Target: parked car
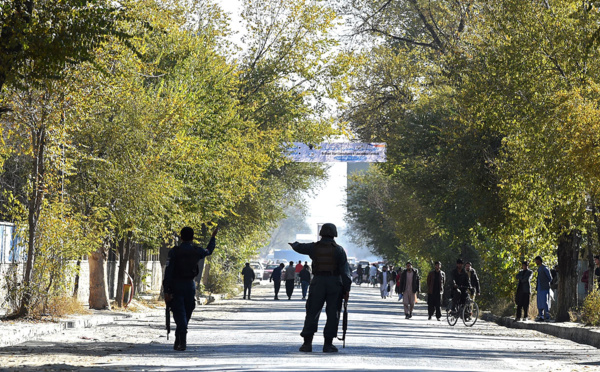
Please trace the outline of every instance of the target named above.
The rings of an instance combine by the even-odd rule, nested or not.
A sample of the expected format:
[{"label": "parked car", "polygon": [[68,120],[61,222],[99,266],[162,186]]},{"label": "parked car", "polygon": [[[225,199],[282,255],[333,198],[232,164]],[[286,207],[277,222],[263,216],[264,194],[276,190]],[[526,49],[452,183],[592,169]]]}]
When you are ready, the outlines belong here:
[{"label": "parked car", "polygon": [[268,264],[264,270],[263,276],[262,279],[265,280],[269,280],[270,277],[274,269],[278,267],[280,265],[278,264]]},{"label": "parked car", "polygon": [[251,266],[255,273],[255,280],[261,281],[264,277],[264,269],[263,265],[259,262],[255,261],[251,262],[250,261],[250,266]]}]

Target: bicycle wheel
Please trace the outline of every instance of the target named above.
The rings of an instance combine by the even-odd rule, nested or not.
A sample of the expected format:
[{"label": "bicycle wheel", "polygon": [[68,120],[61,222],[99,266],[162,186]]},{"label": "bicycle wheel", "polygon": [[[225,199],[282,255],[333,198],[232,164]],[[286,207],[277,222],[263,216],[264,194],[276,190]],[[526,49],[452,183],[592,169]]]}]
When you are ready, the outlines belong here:
[{"label": "bicycle wheel", "polygon": [[452,301],[450,300],[448,304],[448,306],[446,310],[447,314],[447,321],[450,326],[454,326],[457,322],[458,318],[458,312],[456,311],[452,311]]},{"label": "bicycle wheel", "polygon": [[464,306],[462,311],[461,318],[462,318],[464,323],[466,327],[471,327],[477,322],[479,314],[479,310],[478,305],[474,302],[470,302],[470,303]]}]

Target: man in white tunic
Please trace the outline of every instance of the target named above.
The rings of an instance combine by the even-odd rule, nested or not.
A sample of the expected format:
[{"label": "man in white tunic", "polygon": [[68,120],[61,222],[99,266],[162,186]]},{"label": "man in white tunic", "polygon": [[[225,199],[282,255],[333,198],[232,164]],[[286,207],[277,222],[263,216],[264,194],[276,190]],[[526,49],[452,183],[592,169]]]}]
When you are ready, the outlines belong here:
[{"label": "man in white tunic", "polygon": [[390,278],[390,276],[386,266],[383,266],[381,276],[380,285],[381,285],[380,289],[381,293],[381,297],[384,299],[388,297],[389,293],[388,288],[388,282]]}]

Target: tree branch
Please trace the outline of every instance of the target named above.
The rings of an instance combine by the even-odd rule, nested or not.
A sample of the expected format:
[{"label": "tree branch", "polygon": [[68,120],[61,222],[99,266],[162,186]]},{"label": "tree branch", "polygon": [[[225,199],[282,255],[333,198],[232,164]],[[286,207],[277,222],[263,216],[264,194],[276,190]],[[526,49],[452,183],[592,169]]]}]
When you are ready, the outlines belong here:
[{"label": "tree branch", "polygon": [[410,39],[398,36],[392,35],[385,31],[374,28],[364,30],[366,31],[378,33],[397,41],[401,41],[409,44],[427,47],[437,50],[439,49],[434,44],[430,43],[426,43],[420,42]]},{"label": "tree branch", "polygon": [[426,17],[421,10],[418,5],[417,0],[409,0],[410,3],[412,3],[415,10],[418,14],[425,28],[426,28],[433,39],[435,44],[439,47],[436,48],[442,52],[445,52],[445,48],[444,45],[440,39],[433,26],[428,22]]}]

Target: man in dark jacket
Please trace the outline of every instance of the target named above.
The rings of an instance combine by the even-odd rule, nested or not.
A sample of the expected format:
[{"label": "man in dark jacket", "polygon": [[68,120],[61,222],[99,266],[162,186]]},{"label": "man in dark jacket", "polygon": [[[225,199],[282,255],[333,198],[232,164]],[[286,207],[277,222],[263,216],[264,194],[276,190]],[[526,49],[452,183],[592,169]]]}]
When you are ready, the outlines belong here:
[{"label": "man in dark jacket", "polygon": [[361,264],[358,264],[357,269],[357,284],[360,286],[362,282],[363,278],[363,274],[364,272]]},{"label": "man in dark jacket", "polygon": [[428,308],[428,318],[430,321],[435,311],[437,320],[440,321],[442,315],[441,310],[441,306],[442,298],[444,290],[445,282],[445,273],[441,269],[441,261],[436,261],[434,265],[434,270],[428,273],[427,280],[427,284],[428,294],[427,298]]},{"label": "man in dark jacket", "polygon": [[216,246],[215,239],[218,230],[218,226],[213,232],[208,245],[206,249],[193,244],[194,232],[191,227],[184,227],[181,231],[181,237],[182,243],[169,251],[168,261],[163,282],[165,301],[170,306],[176,324],[174,350],[183,351],[186,349],[186,338],[188,325],[195,307],[195,291],[196,291],[194,279],[199,274],[198,263],[202,258],[212,254]]},{"label": "man in dark jacket", "polygon": [[528,317],[531,289],[531,280],[533,271],[528,268],[528,261],[524,260],[522,263],[522,269],[516,274],[516,278],[518,281],[518,283],[515,300],[517,307],[516,321],[521,320],[521,314],[523,310],[523,315],[522,320],[526,321]]},{"label": "man in dark jacket", "polygon": [[402,272],[398,281],[398,291],[403,294],[403,301],[405,316],[406,320],[412,318],[412,313],[414,308],[416,297],[420,289],[420,277],[417,269],[414,269],[410,261],[406,263],[406,269]]},{"label": "man in dark jacket", "polygon": [[269,279],[269,282],[273,281],[274,285],[274,294],[275,292],[274,300],[279,300],[278,295],[280,288],[281,285],[282,271],[285,266],[282,262],[280,265],[274,269],[273,270]]},{"label": "man in dark jacket", "polygon": [[249,263],[246,263],[241,273],[243,277],[244,290],[244,294],[243,299],[246,299],[246,292],[248,300],[252,299],[251,298],[251,293],[252,285],[255,279],[255,273],[253,269],[251,268]]},{"label": "man in dark jacket", "polygon": [[464,304],[468,295],[468,291],[471,287],[471,285],[469,277],[464,269],[464,262],[460,257],[456,262],[456,268],[452,270],[451,274],[452,296],[452,310],[456,311],[461,304]]},{"label": "man in dark jacket", "polygon": [[480,282],[477,274],[475,269],[472,267],[472,263],[468,261],[467,261],[464,266],[465,271],[469,277],[470,283],[472,287],[471,293],[473,301],[474,300],[475,300],[476,295],[480,295],[481,294],[480,287]]},{"label": "man in dark jacket", "polygon": [[302,293],[302,299],[305,300],[310,282],[311,280],[311,273],[309,270],[309,265],[305,264],[299,274],[301,283]]},{"label": "man in dark jacket", "polygon": [[320,232],[321,240],[315,243],[289,243],[296,252],[311,256],[314,276],[311,282],[306,307],[306,315],[303,329],[301,335],[305,340],[299,350],[303,352],[311,352],[313,337],[317,330],[319,317],[325,302],[326,308],[327,321],[323,332],[325,341],[324,340],[323,352],[335,352],[339,350],[331,343],[337,335],[342,299],[348,299],[351,283],[351,274],[344,249],[336,243],[334,239],[337,235],[337,230],[334,224],[326,223],[321,228]]}]

